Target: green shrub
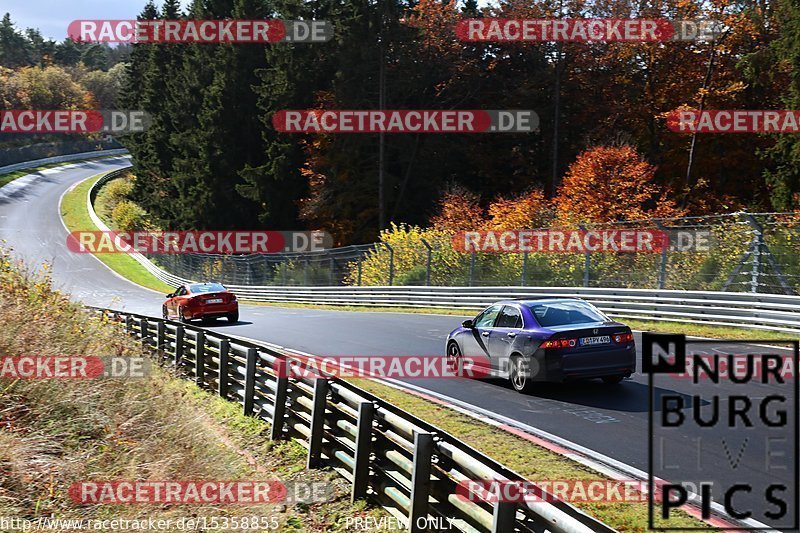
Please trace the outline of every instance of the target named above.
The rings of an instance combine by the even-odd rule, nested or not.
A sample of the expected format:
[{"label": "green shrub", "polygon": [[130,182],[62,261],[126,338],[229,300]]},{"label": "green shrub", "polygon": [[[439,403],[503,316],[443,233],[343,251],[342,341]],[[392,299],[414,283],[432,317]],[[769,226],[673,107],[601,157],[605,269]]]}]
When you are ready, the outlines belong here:
[{"label": "green shrub", "polygon": [[112,220],[115,228],[120,231],[134,231],[144,229],[145,223],[145,214],[144,210],[134,203],[128,200],[121,200],[112,211]]}]

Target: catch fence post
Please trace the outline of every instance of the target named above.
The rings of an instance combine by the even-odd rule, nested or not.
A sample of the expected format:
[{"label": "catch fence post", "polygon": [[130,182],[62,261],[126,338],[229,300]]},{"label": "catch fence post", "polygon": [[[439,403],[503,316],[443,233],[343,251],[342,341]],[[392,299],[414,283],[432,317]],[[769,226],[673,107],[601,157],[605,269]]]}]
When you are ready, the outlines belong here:
[{"label": "catch fence post", "polygon": [[431,269],[432,261],[432,247],[424,238],[420,238],[421,242],[426,248],[427,255],[426,268],[426,280],[425,285],[430,286]]},{"label": "catch fence post", "polygon": [[662,232],[662,246],[660,268],[658,282],[658,288],[661,290],[665,289],[668,257],[668,251],[670,244],[670,240],[663,225],[660,220],[653,220],[658,230]]},{"label": "catch fence post", "polygon": [[527,274],[528,258],[528,253],[527,251],[523,253],[522,265],[521,280],[521,286],[525,287],[526,283]]},{"label": "catch fence post", "polygon": [[[583,283],[583,287],[589,287],[590,277],[591,255],[587,250],[584,254],[584,266]],[[582,232],[586,232],[586,227],[582,224],[578,226]]]}]

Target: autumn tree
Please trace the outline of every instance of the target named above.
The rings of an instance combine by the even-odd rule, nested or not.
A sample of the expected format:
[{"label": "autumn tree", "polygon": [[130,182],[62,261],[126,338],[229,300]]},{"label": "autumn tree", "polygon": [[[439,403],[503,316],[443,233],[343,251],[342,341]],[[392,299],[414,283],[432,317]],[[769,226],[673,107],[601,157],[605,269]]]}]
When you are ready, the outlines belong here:
[{"label": "autumn tree", "polygon": [[566,224],[611,222],[636,220],[657,217],[679,216],[681,212],[670,195],[670,189],[654,183],[656,168],[643,159],[632,146],[599,146],[583,152],[570,166],[554,200],[558,222]]},{"label": "autumn tree", "polygon": [[442,195],[438,202],[437,212],[430,220],[432,226],[437,229],[449,231],[472,230],[485,226],[485,214],[479,203],[479,197],[462,186],[453,184]]},{"label": "autumn tree", "polygon": [[531,229],[545,226],[549,220],[550,209],[542,189],[537,188],[515,197],[508,198],[500,196],[488,206],[489,219],[487,225],[490,229],[500,230]]}]

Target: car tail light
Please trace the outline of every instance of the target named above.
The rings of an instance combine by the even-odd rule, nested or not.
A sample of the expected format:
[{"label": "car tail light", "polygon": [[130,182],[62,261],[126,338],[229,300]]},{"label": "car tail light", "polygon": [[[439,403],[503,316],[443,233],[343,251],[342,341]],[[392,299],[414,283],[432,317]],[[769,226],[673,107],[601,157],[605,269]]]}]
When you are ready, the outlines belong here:
[{"label": "car tail light", "polygon": [[613,338],[614,342],[619,343],[624,343],[633,342],[634,338],[633,334],[631,333],[625,333],[623,334],[617,334],[613,335]]},{"label": "car tail light", "polygon": [[571,348],[577,346],[577,339],[572,338],[570,339],[553,339],[544,341],[540,344],[539,348],[552,349],[558,349]]}]

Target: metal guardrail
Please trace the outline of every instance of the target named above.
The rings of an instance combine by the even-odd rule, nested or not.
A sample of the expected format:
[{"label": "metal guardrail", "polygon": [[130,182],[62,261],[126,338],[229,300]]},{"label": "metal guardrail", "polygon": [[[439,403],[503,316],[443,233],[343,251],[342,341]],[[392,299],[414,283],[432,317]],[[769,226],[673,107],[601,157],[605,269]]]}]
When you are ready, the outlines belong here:
[{"label": "metal guardrail", "polygon": [[117,155],[123,155],[128,153],[127,149],[114,149],[110,150],[100,150],[91,152],[87,152],[51,157],[37,160],[29,161],[6,166],[0,167],[0,175],[24,169],[31,168],[57,163],[70,162]]},{"label": "metal guardrail", "polygon": [[221,397],[240,404],[245,415],[258,417],[270,424],[270,440],[294,438],[307,449],[307,468],[330,466],[351,483],[351,500],[368,498],[375,500],[413,532],[438,531],[446,519],[454,530],[468,532],[530,532],[577,533],[610,532],[616,531],[563,501],[548,501],[490,502],[456,495],[459,482],[470,480],[524,481],[523,477],[434,426],[345,381],[334,378],[287,377],[286,365],[302,358],[280,347],[246,341],[181,323],[113,310],[93,308],[97,312],[124,322],[126,331],[138,339],[143,348],[164,364],[173,365],[202,388],[214,391]]},{"label": "metal guardrail", "polygon": [[613,317],[692,323],[701,323],[800,333],[800,297],[762,294],[688,291],[666,291],[635,289],[556,287],[313,287],[264,287],[230,286],[241,298],[260,302],[368,306],[376,307],[451,308],[478,310],[502,299],[553,297],[576,297],[589,301]]},{"label": "metal guardrail", "polygon": [[[501,299],[548,297],[578,297],[589,301],[613,317],[690,323],[700,323],[800,333],[800,297],[762,293],[693,291],[581,287],[459,287],[427,286],[334,286],[298,287],[235,285],[229,283],[228,287],[244,300],[273,303],[296,303],[353,306],[428,308],[434,307],[479,310]],[[142,254],[132,253],[132,257],[158,279],[171,286],[202,280],[191,280],[164,271]],[[110,230],[97,216],[92,205],[98,189],[105,183],[128,169],[123,169],[106,174],[90,190],[87,205],[91,218],[102,231]]]}]

